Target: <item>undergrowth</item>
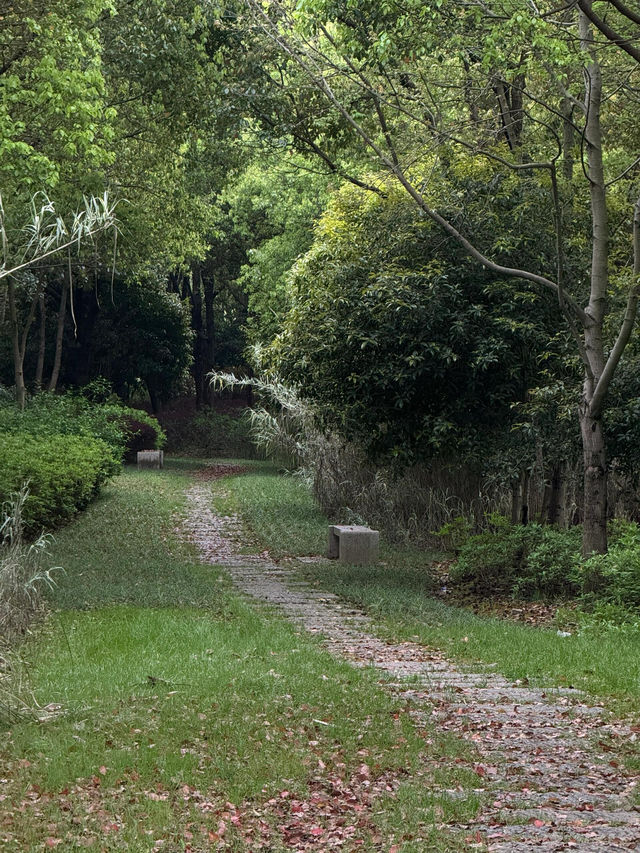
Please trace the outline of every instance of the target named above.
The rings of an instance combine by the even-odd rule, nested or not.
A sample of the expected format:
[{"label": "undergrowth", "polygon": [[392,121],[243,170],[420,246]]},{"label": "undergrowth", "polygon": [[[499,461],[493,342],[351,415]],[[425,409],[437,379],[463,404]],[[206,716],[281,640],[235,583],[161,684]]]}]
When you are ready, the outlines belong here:
[{"label": "undergrowth", "polygon": [[28,544],[24,542],[23,512],[30,490],[25,486],[2,505],[0,517],[0,643],[7,645],[24,633],[41,606],[41,592],[43,586],[53,587],[52,569],[46,559],[52,538],[44,534]]}]

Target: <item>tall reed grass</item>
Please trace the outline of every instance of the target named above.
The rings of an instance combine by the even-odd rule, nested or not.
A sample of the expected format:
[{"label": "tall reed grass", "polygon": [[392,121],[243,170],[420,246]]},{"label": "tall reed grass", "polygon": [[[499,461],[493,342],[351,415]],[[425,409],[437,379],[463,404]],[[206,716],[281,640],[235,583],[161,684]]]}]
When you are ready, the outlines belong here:
[{"label": "tall reed grass", "polygon": [[52,586],[54,582],[52,575],[54,569],[45,567],[44,563],[51,537],[43,534],[30,543],[24,541],[23,511],[29,495],[28,485],[26,484],[3,505],[0,526],[0,641],[6,646],[24,633],[32,620],[42,607],[41,590],[44,585]]}]

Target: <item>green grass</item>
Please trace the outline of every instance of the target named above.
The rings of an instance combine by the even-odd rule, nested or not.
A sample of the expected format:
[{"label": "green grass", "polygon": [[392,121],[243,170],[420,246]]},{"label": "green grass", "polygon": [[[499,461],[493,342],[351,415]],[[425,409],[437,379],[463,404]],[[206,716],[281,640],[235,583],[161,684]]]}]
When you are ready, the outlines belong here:
[{"label": "green grass", "polygon": [[[58,533],[51,560],[65,569],[50,600],[54,611],[20,650],[41,719],[24,718],[0,734],[0,845],[9,853],[29,853],[59,846],[60,850],[206,851],[223,842],[225,850],[249,850],[261,838],[272,851],[290,849],[278,828],[284,820],[280,803],[294,797],[307,804],[337,780],[347,785],[361,764],[368,765],[373,779],[386,772],[405,778],[397,798],[382,795],[375,801],[375,816],[345,812],[358,831],[342,849],[374,849],[380,837],[383,850],[398,842],[401,850],[464,850],[464,843],[436,827],[443,811],[425,792],[425,776],[415,775],[432,755],[440,762],[451,752],[451,744],[432,736],[425,751],[425,736],[376,682],[376,674],[335,659],[285,621],[252,606],[233,593],[228,578],[216,567],[199,565],[189,545],[175,535],[193,463],[181,461],[160,472],[125,471],[84,514]],[[453,805],[451,814],[470,816],[478,809],[476,795]],[[315,819],[322,829],[331,819],[323,811]],[[461,772],[474,761],[471,753],[455,770]],[[409,811],[415,815],[408,838],[405,825]]]},{"label": "green grass", "polygon": [[[294,476],[280,475],[274,465],[263,463],[257,466],[248,474],[225,481],[225,488],[216,500],[217,508],[240,511],[247,522],[257,550],[266,547],[274,557],[324,555],[327,548],[327,519],[315,502],[306,482]],[[437,554],[409,546],[402,548],[387,546],[382,542],[381,557],[384,565],[376,568],[367,567],[366,573],[379,572],[400,588],[412,586],[421,592],[431,589],[433,584],[431,566]],[[390,565],[394,572],[387,571]],[[340,519],[332,519],[336,524]]]},{"label": "green grass", "polygon": [[[247,474],[225,480],[223,489],[218,489],[215,505],[220,510],[241,508],[244,515],[246,508],[250,507],[250,517],[246,516],[257,544],[266,545],[275,557],[292,556],[302,556],[320,553],[325,549],[327,536],[325,517],[311,498],[308,485],[296,477],[279,477],[275,466],[269,463],[263,463],[253,467]],[[226,493],[228,487],[232,492],[231,501]]]},{"label": "green grass", "polygon": [[[575,686],[606,702],[619,711],[637,711],[640,707],[640,633],[605,632],[595,637],[592,632],[559,638],[555,630],[536,628],[478,616],[467,610],[448,606],[429,596],[431,581],[429,565],[437,555],[416,553],[413,549],[383,547],[380,564],[375,567],[346,566],[337,562],[305,563],[300,568],[307,578],[363,608],[374,616],[382,633],[400,640],[412,639],[441,649],[450,657],[469,664],[493,664],[509,678],[522,679],[549,687]],[[327,521],[318,510],[308,490],[299,482],[265,469],[252,476],[228,480],[229,502],[244,516],[256,540],[256,547],[266,547],[280,554],[324,553]],[[278,519],[277,525],[268,524],[267,507],[271,518]]]}]

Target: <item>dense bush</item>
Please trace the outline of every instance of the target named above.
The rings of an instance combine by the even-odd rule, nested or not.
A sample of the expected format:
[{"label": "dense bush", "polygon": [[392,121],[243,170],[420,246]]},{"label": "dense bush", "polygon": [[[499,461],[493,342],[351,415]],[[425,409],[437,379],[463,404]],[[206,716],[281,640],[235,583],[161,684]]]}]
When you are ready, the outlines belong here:
[{"label": "dense bush", "polygon": [[141,450],[162,448],[167,437],[155,418],[140,410],[126,408],[112,415],[114,421],[123,433],[125,442],[124,453],[124,459],[128,462],[135,462],[137,452]]},{"label": "dense bush", "polygon": [[607,554],[601,555],[595,554],[581,564],[582,583],[588,599],[625,608],[640,609],[640,528],[633,522],[616,521],[613,527],[610,546]]},{"label": "dense bush", "polygon": [[235,415],[219,412],[212,408],[207,407],[196,413],[192,417],[171,420],[167,420],[164,425],[167,433],[167,446],[173,451],[188,455],[212,457],[263,458],[263,454],[257,449],[250,436],[250,421],[243,414]]},{"label": "dense bush", "polygon": [[580,531],[578,527],[566,531],[534,524],[523,525],[512,525],[504,518],[493,518],[493,530],[469,538],[461,548],[459,558],[451,573],[451,580],[481,595],[510,594],[525,597],[560,597],[578,594],[581,590],[578,569],[580,542]]},{"label": "dense bush", "polygon": [[530,541],[533,545],[524,559],[519,576],[515,580],[513,588],[514,594],[526,598],[544,597],[549,598],[563,597],[577,594],[581,589],[577,567],[581,542],[581,529],[577,527],[567,530],[560,530],[550,527],[533,526],[536,530]]},{"label": "dense bush", "polygon": [[30,493],[23,508],[23,522],[26,533],[31,535],[45,528],[52,528],[67,520],[84,507],[97,493],[101,484],[118,469],[118,462],[112,450],[104,441],[84,436],[61,435],[47,436],[7,434],[3,435],[0,444],[0,502],[7,501],[27,483]]},{"label": "dense bush", "polygon": [[451,581],[479,595],[505,594],[525,598],[559,598],[579,595],[591,613],[609,607],[626,614],[640,610],[640,526],[633,522],[617,520],[612,523],[608,554],[595,554],[584,561],[580,555],[581,528],[561,530],[536,524],[512,525],[505,519],[494,517],[492,531],[469,537],[460,550],[459,558],[451,573]]},{"label": "dense bush", "polygon": [[137,445],[139,434],[144,433],[144,448],[160,448],[165,440],[165,435],[156,419],[142,410],[129,408],[113,403],[96,405],[83,396],[72,394],[62,395],[38,394],[29,401],[24,411],[17,410],[16,404],[0,402],[0,433],[18,433],[36,436],[79,435],[101,440],[110,446],[117,458],[121,459]]},{"label": "dense bush", "polygon": [[[496,280],[496,275],[473,264],[453,241],[443,240],[439,230],[419,215],[404,192],[388,185],[382,198],[347,184],[333,196],[316,228],[313,246],[292,268],[290,279],[291,306],[281,332],[263,354],[266,368],[297,389],[300,398],[312,404],[321,426],[358,445],[375,463],[414,463],[460,452],[473,456],[486,452],[487,435],[510,435],[514,415],[513,405],[537,380],[543,351],[548,369],[554,361],[546,325],[552,321],[548,303],[528,290]],[[511,206],[516,200],[501,194],[502,201]],[[522,251],[530,250],[523,240]]]},{"label": "dense bush", "polygon": [[160,447],[165,437],[157,421],[145,412],[112,404],[96,405],[81,395],[63,395],[40,394],[30,400],[22,412],[13,403],[0,401],[0,502],[7,500],[27,482],[30,493],[24,507],[25,532],[30,536],[44,528],[53,528],[85,507],[107,477],[114,473],[125,455],[135,456],[136,449]]}]

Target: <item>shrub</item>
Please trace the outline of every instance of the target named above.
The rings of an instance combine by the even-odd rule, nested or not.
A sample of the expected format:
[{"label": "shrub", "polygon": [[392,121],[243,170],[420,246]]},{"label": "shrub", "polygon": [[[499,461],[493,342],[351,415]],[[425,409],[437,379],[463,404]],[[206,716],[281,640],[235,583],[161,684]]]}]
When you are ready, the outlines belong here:
[{"label": "shrub", "polygon": [[576,527],[569,530],[560,530],[550,527],[543,527],[535,531],[539,538],[525,558],[522,565],[520,575],[515,579],[512,590],[515,595],[527,598],[552,598],[572,596],[580,592],[581,587],[578,569],[581,531]]},{"label": "shrub", "polygon": [[466,543],[462,546],[457,563],[451,571],[451,580],[455,583],[465,586],[475,593],[483,595],[494,594],[507,594],[512,591],[514,582],[521,571],[523,563],[537,532],[537,525],[521,526],[512,526],[506,520],[498,519],[494,530],[469,537]]},{"label": "shrub", "polygon": [[165,436],[156,419],[143,411],[114,404],[96,404],[82,396],[73,394],[64,395],[40,394],[29,401],[24,411],[19,411],[14,404],[0,402],[0,503],[28,482],[30,494],[24,505],[25,532],[30,535],[36,534],[43,528],[52,528],[65,521],[85,507],[107,477],[116,472],[125,454],[134,459],[137,449],[161,447]]},{"label": "shrub", "polygon": [[249,419],[243,414],[239,416],[220,412],[208,407],[196,413],[193,417],[169,421],[165,424],[167,432],[167,444],[174,451],[189,455],[211,457],[264,458],[264,454],[257,450],[255,443],[251,440]]},{"label": "shrub", "polygon": [[459,553],[461,549],[467,542],[471,533],[473,522],[461,514],[446,522],[439,530],[434,531],[433,535],[437,537],[441,540],[445,550]]},{"label": "shrub", "polygon": [[0,437],[0,501],[7,501],[28,482],[30,495],[24,503],[23,518],[25,533],[35,535],[43,528],[52,528],[67,520],[88,504],[106,478],[118,471],[118,462],[112,450],[104,441],[84,436],[61,435],[47,436],[20,435],[6,433]]},{"label": "shrub", "polygon": [[640,609],[640,540],[637,529],[613,541],[606,555],[594,555],[581,564],[581,574],[583,591],[586,600],[595,600],[615,605],[624,608]]},{"label": "shrub", "polygon": [[580,591],[580,580],[577,568],[579,558],[580,528],[565,531],[533,523],[525,526],[511,524],[504,518],[493,516],[493,531],[470,537],[461,549],[458,561],[451,573],[452,582],[466,586],[475,593],[483,595],[506,594],[527,597],[558,597],[571,595]]},{"label": "shrub", "polygon": [[111,416],[123,434],[124,440],[124,446],[123,453],[125,462],[134,462],[138,451],[148,449],[160,449],[166,441],[166,435],[155,418],[141,410],[118,407],[109,407],[115,410]]},{"label": "shrub", "polygon": [[92,405],[89,401],[79,396],[69,394],[57,396],[52,394],[42,393],[29,400],[23,412],[13,404],[0,404],[0,432],[26,434],[34,436],[81,435],[101,439],[111,446],[119,456],[124,446],[124,435],[122,430],[110,415],[106,407]]},{"label": "shrub", "polygon": [[120,460],[132,449],[140,432],[145,431],[144,439],[146,448],[162,447],[166,437],[156,419],[142,410],[125,407],[115,403],[105,404],[96,404],[80,395],[73,394],[57,395],[42,393],[32,398],[22,412],[13,404],[0,403],[0,432],[27,434],[35,436],[80,435],[101,440],[110,446],[115,456]]}]

